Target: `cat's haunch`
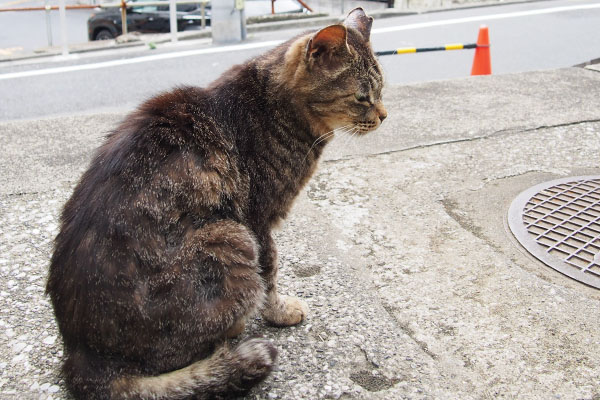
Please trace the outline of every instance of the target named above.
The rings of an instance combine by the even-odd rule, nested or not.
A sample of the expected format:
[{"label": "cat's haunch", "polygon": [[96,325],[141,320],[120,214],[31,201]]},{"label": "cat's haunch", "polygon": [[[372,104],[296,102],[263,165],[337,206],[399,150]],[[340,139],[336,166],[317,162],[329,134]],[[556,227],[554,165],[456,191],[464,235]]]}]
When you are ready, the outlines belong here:
[{"label": "cat's haunch", "polygon": [[351,11],[343,23],[297,37],[264,54],[229,70],[207,88],[181,87],[146,101],[106,138],[64,208],[49,271],[47,286],[64,344],[65,361],[62,370],[69,391],[78,399],[197,399],[243,394],[268,376],[276,361],[277,351],[268,339],[248,339],[229,349],[226,339],[242,333],[246,319],[258,311],[273,326],[291,326],[306,319],[307,305],[297,298],[281,296],[276,291],[277,256],[270,230],[288,213],[293,201],[313,173],[322,150],[337,129],[361,135],[377,129],[387,115],[381,100],[382,72],[370,46],[371,19],[361,8]]}]

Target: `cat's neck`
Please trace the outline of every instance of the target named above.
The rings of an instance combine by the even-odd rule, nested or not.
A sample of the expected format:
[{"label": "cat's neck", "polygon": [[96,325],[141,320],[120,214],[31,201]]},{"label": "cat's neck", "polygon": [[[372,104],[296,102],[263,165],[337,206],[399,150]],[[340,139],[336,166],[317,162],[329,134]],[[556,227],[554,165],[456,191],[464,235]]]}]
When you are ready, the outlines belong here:
[{"label": "cat's neck", "polygon": [[284,60],[289,57],[283,49],[275,49],[271,53],[242,65],[235,66],[224,74],[208,88],[211,92],[218,113],[222,114],[224,121],[234,130],[243,135],[262,136],[266,133],[273,131],[275,125],[279,129],[284,128],[286,134],[305,144],[312,146],[314,154],[319,154],[328,141],[322,138],[330,129],[312,116],[308,109],[306,95],[296,92],[293,82],[289,83],[289,70],[297,67]]},{"label": "cat's neck", "polygon": [[310,119],[306,117],[305,107],[297,101],[295,94],[281,84],[279,72],[276,67],[276,54],[271,56],[270,65],[262,59],[252,61],[229,71],[209,88],[212,100],[223,125],[233,136],[242,167],[251,176],[252,196],[250,209],[256,212],[247,218],[257,225],[266,224],[271,225],[284,218],[296,196],[314,172],[319,158],[327,141],[320,140]]}]

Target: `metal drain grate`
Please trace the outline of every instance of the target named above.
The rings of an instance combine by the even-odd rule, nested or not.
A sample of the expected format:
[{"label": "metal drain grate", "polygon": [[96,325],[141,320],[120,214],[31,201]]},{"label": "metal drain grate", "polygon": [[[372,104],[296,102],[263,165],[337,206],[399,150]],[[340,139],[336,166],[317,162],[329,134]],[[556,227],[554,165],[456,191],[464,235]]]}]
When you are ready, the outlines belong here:
[{"label": "metal drain grate", "polygon": [[600,289],[600,176],[568,177],[567,178],[543,183],[521,193],[511,204],[508,221],[511,230],[519,242],[532,254],[541,261],[562,273],[581,282]]}]

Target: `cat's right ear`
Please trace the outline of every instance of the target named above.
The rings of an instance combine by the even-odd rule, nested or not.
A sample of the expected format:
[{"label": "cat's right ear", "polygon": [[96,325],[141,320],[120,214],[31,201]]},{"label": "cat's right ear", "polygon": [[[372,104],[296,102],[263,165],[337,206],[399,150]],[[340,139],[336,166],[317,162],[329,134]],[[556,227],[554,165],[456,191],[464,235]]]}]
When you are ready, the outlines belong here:
[{"label": "cat's right ear", "polygon": [[307,45],[306,56],[307,61],[311,66],[315,64],[330,68],[336,67],[340,62],[342,56],[349,53],[347,42],[347,31],[345,26],[341,25],[331,25],[317,32],[309,41]]},{"label": "cat's right ear", "polygon": [[367,42],[370,40],[370,34],[373,21],[373,17],[367,16],[363,9],[364,8],[359,7],[354,9],[349,13],[344,22],[345,26],[358,30]]}]

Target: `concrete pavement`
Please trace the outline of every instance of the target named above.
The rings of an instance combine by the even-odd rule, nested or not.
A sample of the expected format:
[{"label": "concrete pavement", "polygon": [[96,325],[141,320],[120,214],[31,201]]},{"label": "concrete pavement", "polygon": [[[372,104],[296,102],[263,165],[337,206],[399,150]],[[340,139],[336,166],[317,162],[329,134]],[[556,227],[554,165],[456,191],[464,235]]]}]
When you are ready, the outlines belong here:
[{"label": "concrete pavement", "polygon": [[[330,144],[322,164],[297,201],[293,212],[276,236],[280,255],[282,291],[304,298],[312,309],[306,322],[296,327],[281,330],[266,326],[257,318],[243,335],[257,334],[271,338],[280,350],[279,369],[248,398],[278,399],[484,399],[488,398],[569,399],[600,399],[600,330],[600,292],[568,278],[533,259],[520,249],[504,225],[511,199],[528,187],[558,177],[600,174],[600,71],[572,67],[566,69],[387,87],[384,98],[390,115],[379,131],[362,138],[338,137]],[[59,211],[102,138],[125,114],[77,115],[49,119],[0,123],[0,225],[0,397],[4,399],[66,398],[57,373],[62,351],[51,311],[43,288]]]}]

